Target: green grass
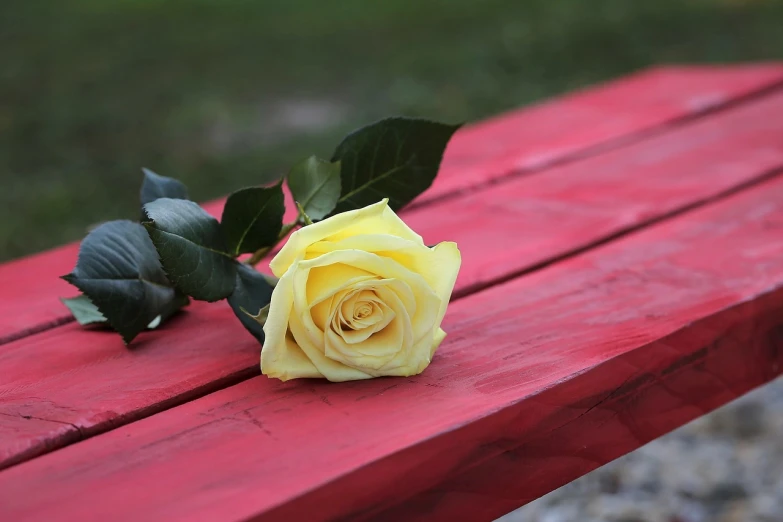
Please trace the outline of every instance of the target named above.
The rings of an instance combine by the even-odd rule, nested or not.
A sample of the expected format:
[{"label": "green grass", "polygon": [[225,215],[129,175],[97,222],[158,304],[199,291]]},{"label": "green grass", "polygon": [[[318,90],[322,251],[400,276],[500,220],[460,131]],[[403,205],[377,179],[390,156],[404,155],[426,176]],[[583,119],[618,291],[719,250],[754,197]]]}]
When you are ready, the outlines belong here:
[{"label": "green grass", "polygon": [[[137,197],[142,165],[187,182],[195,199],[204,200],[279,176],[293,162],[312,153],[328,155],[345,131],[385,115],[404,114],[450,121],[472,120],[660,62],[722,62],[783,59],[783,0],[472,0],[351,0],[330,2],[315,0],[114,0],[13,0],[0,3],[0,259],[8,259],[82,237],[88,225],[104,220],[138,216]],[[295,112],[311,106],[304,123]]]}]

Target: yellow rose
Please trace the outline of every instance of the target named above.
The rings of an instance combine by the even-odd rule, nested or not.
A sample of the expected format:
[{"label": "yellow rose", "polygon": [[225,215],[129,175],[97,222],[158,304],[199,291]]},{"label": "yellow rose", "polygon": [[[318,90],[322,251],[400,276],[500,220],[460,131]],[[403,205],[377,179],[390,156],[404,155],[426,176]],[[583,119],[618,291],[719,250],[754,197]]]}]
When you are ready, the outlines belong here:
[{"label": "yellow rose", "polygon": [[430,249],[388,206],[388,199],[361,209],[342,213],[297,230],[271,262],[270,267],[279,280],[272,295],[268,316],[264,326],[265,337],[261,357],[261,370],[266,375],[283,380],[308,377],[324,377],[332,381],[346,381],[382,376],[408,376],[418,374],[428,366],[436,349],[446,334],[440,328],[461,262],[460,253],[455,243],[444,242]]}]

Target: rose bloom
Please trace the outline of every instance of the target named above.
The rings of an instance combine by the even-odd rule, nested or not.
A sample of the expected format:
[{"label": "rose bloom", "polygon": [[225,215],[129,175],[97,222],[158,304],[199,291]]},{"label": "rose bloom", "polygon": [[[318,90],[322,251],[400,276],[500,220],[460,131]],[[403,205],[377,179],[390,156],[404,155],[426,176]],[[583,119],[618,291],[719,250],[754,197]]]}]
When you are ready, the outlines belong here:
[{"label": "rose bloom", "polygon": [[261,370],[266,375],[283,380],[298,378],[326,378],[332,381],[345,381],[384,376],[409,376],[421,373],[429,364],[446,333],[440,328],[461,262],[460,252],[454,242],[443,242],[431,248],[388,207],[388,199],[361,209],[345,212],[297,230],[270,263],[271,271],[280,278],[273,292],[267,319],[264,325],[265,339],[261,356]]}]

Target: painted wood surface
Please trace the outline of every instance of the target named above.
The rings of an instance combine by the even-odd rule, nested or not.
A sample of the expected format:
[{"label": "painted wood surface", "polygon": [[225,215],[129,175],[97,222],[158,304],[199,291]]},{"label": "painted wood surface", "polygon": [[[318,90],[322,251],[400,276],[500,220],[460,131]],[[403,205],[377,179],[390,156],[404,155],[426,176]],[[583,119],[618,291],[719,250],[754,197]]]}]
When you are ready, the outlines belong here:
[{"label": "painted wood surface", "polygon": [[[783,91],[743,105],[648,140],[531,177],[524,177],[496,185],[469,197],[437,203],[406,213],[406,221],[431,244],[441,240],[456,240],[464,257],[455,295],[461,296],[644,225],[763,179],[783,164]],[[75,324],[67,325],[3,346],[0,350],[0,371],[5,376],[0,386],[0,464],[7,466],[197,397],[257,373],[258,346],[240,326],[226,305],[195,303],[186,312],[157,331],[144,334],[127,350],[116,335],[86,330]]]},{"label": "painted wood surface", "polygon": [[454,302],[443,327],[450,333],[431,367],[421,376],[334,384],[308,380],[283,383],[259,377],[0,472],[0,520],[249,520],[262,521],[335,520],[488,520],[603,463],[779,375],[783,367],[783,176],[529,275]]},{"label": "painted wood surface", "polygon": [[723,67],[664,67],[654,68],[599,86],[558,98],[471,126],[456,134],[447,152],[440,175],[431,189],[417,201],[425,201],[498,179],[504,175],[540,169],[584,153],[593,147],[627,141],[629,137],[667,123],[705,113],[729,104],[762,86],[751,77],[758,75],[767,78],[765,85],[779,85],[781,69],[779,64]]},{"label": "painted wood surface", "polygon": [[[598,147],[639,138],[641,133],[681,119],[687,119],[727,105],[780,84],[783,79],[783,66],[777,64],[723,67],[672,67],[656,68],[607,84],[516,111],[464,128],[455,136],[446,153],[441,173],[433,186],[415,205],[516,172],[535,171],[551,164],[593,152]],[[58,277],[70,271],[75,264],[78,245],[73,244],[0,266],[0,344],[68,322],[71,316],[57,298],[75,295],[74,289]],[[216,214],[220,213],[221,203],[216,201],[210,209]]]}]

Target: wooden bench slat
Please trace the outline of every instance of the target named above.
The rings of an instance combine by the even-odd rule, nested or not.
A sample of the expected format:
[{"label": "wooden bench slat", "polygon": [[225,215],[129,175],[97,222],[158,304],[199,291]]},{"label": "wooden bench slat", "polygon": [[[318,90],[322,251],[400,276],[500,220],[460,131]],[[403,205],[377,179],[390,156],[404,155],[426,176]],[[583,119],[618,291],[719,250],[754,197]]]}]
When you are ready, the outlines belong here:
[{"label": "wooden bench slat", "polygon": [[[432,188],[419,199],[418,204],[504,176],[514,171],[530,171],[578,155],[623,138],[628,138],[661,125],[721,107],[780,83],[783,79],[783,66],[777,64],[723,67],[673,67],[655,68],[609,83],[506,114],[462,129],[454,138],[445,156],[441,174]],[[57,298],[75,295],[74,289],[58,277],[70,271],[75,263],[78,246],[74,244],[0,266],[0,287],[4,291],[0,303],[0,344],[68,322],[71,316]],[[217,215],[221,207],[219,201],[210,208]]]},{"label": "wooden bench slat", "polygon": [[[410,211],[405,219],[430,243],[448,239],[457,240],[463,253],[463,265],[455,294],[461,295],[631,229],[689,207],[763,177],[783,163],[783,91],[648,140],[529,178],[525,177],[492,187],[472,196]],[[69,325],[8,344],[0,352],[0,398],[0,466],[6,466],[185,401],[257,373],[258,346],[239,326],[227,306],[194,303],[187,312],[157,332],[143,333],[131,349],[125,349],[117,336]],[[29,416],[61,423],[46,426],[34,436],[28,431],[21,435]],[[508,241],[511,229],[520,240]]]},{"label": "wooden bench slat", "polygon": [[443,206],[436,222],[419,218],[415,212],[406,216],[431,244],[446,240],[456,240],[463,253],[463,268],[458,276],[456,294],[462,295],[534,267],[632,228],[644,225],[759,179],[783,165],[783,122],[776,120],[783,117],[783,89],[762,98],[642,141],[570,164],[551,168],[534,177],[510,180]]},{"label": "wooden bench slat", "polygon": [[442,173],[421,200],[425,201],[491,181],[509,173],[541,169],[599,146],[622,141],[664,124],[688,118],[728,105],[751,94],[781,83],[781,65],[708,66],[673,66],[655,67],[605,84],[579,91],[469,126],[456,135],[443,163]]},{"label": "wooden bench slat", "polygon": [[406,379],[381,379],[336,385],[319,381],[276,382],[261,376],[15,467],[0,472],[0,518],[15,521],[55,519],[170,520],[365,520],[411,498],[402,511],[391,511],[386,519],[461,520],[491,517],[581,474],[779,375],[783,365],[783,181],[779,178],[542,270],[455,302],[444,325],[449,334],[433,365],[422,375]]}]

